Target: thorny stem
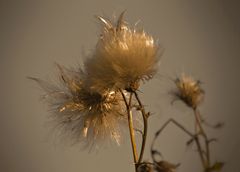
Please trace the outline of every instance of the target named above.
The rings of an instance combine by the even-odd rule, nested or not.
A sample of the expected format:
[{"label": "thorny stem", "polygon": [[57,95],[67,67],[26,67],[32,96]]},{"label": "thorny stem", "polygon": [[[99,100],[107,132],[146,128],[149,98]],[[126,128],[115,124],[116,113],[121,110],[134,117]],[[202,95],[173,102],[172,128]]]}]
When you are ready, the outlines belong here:
[{"label": "thorny stem", "polygon": [[122,91],[121,89],[120,91],[123,98],[127,109],[128,117],[128,121],[130,136],[132,148],[134,160],[135,167],[135,171],[137,172],[137,167],[138,157],[136,144],[134,131],[133,122],[131,107],[132,97],[132,93],[130,93],[129,102],[128,104],[126,97]]},{"label": "thorny stem", "polygon": [[[206,134],[202,126],[200,115],[199,111],[196,108],[192,110],[194,110],[194,113],[196,121],[197,126],[195,127],[199,127],[200,133],[200,134],[204,139],[205,143],[206,155],[206,161],[204,167],[205,170],[209,168],[210,166],[210,154],[209,143],[210,143]],[[201,153],[203,157],[203,152],[201,152]]]},{"label": "thorny stem", "polygon": [[142,137],[142,142],[140,156],[138,160],[138,164],[140,164],[142,160],[145,148],[147,136],[148,126],[147,118],[148,120],[148,114],[146,113],[142,103],[141,102],[137,93],[138,92],[134,92],[135,98],[137,99],[142,115],[144,127]]}]

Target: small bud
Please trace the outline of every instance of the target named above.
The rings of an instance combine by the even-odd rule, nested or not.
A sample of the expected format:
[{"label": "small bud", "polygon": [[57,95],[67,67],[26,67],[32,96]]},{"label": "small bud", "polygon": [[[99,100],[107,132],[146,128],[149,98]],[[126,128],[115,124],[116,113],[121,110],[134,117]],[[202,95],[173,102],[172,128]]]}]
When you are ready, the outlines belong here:
[{"label": "small bud", "polygon": [[137,171],[138,172],[153,172],[153,169],[152,164],[145,162],[144,162],[138,166]]},{"label": "small bud", "polygon": [[193,108],[194,109],[203,101],[204,95],[204,91],[200,86],[200,84],[201,82],[183,74],[181,77],[176,79],[175,82],[177,89],[177,90],[173,92],[173,93],[177,98],[181,100],[188,105],[188,106]]}]

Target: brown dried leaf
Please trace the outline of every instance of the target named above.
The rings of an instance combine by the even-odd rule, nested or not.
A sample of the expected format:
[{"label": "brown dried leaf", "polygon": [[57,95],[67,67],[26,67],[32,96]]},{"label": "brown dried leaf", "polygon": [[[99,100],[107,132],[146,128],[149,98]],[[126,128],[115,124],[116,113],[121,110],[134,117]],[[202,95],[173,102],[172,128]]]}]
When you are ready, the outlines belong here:
[{"label": "brown dried leaf", "polygon": [[215,162],[213,166],[208,169],[207,172],[221,171],[222,167],[223,169],[224,163],[222,162]]},{"label": "brown dried leaf", "polygon": [[175,170],[180,164],[174,164],[167,161],[160,161],[156,163],[155,169],[159,172],[174,172]]}]

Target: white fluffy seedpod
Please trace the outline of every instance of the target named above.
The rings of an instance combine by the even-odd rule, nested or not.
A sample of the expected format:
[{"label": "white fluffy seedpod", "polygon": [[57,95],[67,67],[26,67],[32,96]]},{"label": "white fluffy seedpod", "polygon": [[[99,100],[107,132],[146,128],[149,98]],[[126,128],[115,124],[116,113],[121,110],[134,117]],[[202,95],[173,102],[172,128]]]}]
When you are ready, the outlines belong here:
[{"label": "white fluffy seedpod", "polygon": [[114,24],[108,20],[101,17],[98,17],[103,24],[102,34],[100,36],[93,56],[86,61],[85,64],[86,71],[88,75],[88,81],[91,89],[96,90],[101,92],[105,90],[109,90],[125,89],[131,91],[138,89],[140,80],[147,80],[153,77],[157,70],[157,66],[159,59],[159,55],[158,53],[159,47],[151,36],[143,31],[139,31],[134,28],[130,28],[123,19],[123,12],[119,18],[116,24]]}]

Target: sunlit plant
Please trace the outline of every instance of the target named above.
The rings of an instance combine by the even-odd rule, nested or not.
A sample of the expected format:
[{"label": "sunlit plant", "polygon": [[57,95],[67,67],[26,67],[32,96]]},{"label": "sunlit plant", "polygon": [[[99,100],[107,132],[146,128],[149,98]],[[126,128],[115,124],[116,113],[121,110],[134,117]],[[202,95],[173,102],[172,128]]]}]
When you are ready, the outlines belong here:
[{"label": "sunlit plant", "polygon": [[[153,171],[162,172],[173,172],[180,164],[173,164],[164,160],[159,161],[154,157],[161,154],[154,146],[157,139],[166,126],[171,122],[190,136],[190,140],[186,143],[189,145],[195,142],[204,172],[220,171],[223,164],[222,162],[211,163],[209,144],[217,139],[209,138],[202,125],[207,123],[201,116],[198,107],[203,100],[204,96],[204,92],[201,86],[201,82],[195,80],[187,75],[183,75],[175,80],[176,89],[172,91],[172,95],[177,99],[182,101],[193,110],[195,118],[195,131],[192,132],[188,130],[174,119],[169,119],[156,133],[151,148],[152,162],[148,162],[143,160],[148,130],[148,118],[150,114],[145,108],[138,94],[142,84],[153,78],[157,71],[162,52],[161,48],[153,37],[144,31],[130,26],[123,18],[124,12],[119,15],[118,21],[112,21],[100,16],[97,17],[102,25],[101,33],[99,37],[95,48],[90,57],[86,59],[81,67],[77,68],[66,68],[58,64],[59,74],[59,83],[53,84],[37,78],[28,77],[37,82],[45,92],[44,101],[47,102],[51,111],[51,119],[56,123],[56,130],[70,138],[75,143],[81,143],[87,149],[97,149],[109,142],[115,142],[119,146],[125,129],[128,128],[132,149],[133,159],[136,172],[149,172]],[[135,138],[136,132],[140,132],[142,137],[141,142],[137,143]],[[135,122],[140,120],[142,127],[138,127]],[[138,118],[136,112],[142,115],[142,119]],[[140,146],[140,150],[137,150],[138,145]],[[221,126],[217,125],[215,128]]]}]

